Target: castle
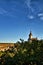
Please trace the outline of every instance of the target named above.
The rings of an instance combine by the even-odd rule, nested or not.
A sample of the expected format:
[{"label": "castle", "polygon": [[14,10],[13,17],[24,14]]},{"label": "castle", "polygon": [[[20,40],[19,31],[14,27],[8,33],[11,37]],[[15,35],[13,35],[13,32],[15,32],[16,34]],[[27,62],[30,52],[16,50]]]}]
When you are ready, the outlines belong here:
[{"label": "castle", "polygon": [[[10,47],[13,47],[17,45],[13,43],[0,43],[0,51],[8,50]],[[35,40],[37,40],[37,38],[33,38],[32,35],[33,37],[31,30],[29,36],[28,41],[31,42]]]},{"label": "castle", "polygon": [[31,42],[37,40],[37,38],[33,38],[32,35],[33,37],[31,30],[29,36],[28,41]]}]

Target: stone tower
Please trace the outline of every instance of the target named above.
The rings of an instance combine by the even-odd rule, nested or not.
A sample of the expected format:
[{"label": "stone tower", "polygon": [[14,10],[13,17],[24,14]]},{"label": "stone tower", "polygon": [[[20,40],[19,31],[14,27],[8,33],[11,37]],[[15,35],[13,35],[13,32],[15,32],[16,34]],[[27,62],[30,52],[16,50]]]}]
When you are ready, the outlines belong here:
[{"label": "stone tower", "polygon": [[32,32],[30,30],[29,39],[30,41],[32,38]]},{"label": "stone tower", "polygon": [[31,44],[32,41],[32,34],[31,30],[29,36],[28,40]]},{"label": "stone tower", "polygon": [[33,37],[31,30],[29,36],[28,41],[30,42],[38,40],[37,38],[33,38],[32,35]]}]

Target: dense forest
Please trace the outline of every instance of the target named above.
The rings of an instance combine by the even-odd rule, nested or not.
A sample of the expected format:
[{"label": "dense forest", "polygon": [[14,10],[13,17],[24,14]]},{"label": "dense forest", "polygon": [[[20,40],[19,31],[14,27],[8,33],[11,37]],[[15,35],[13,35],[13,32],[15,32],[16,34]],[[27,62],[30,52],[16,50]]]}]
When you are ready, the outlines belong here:
[{"label": "dense forest", "polygon": [[43,65],[43,40],[38,40],[40,41],[36,40],[38,41],[32,41],[31,43],[28,41],[23,41],[22,39],[20,43],[19,41],[15,44],[17,45],[13,47],[6,51],[6,49],[3,53],[3,51],[0,51],[0,65]]}]

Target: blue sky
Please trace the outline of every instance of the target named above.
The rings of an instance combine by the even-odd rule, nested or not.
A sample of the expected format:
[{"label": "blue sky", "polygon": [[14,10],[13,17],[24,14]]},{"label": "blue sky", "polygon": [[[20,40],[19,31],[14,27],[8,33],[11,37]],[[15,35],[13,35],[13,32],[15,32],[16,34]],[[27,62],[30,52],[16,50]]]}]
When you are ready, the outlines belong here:
[{"label": "blue sky", "polygon": [[33,37],[37,37],[41,39],[43,38],[43,0],[0,0],[0,42],[15,42],[19,40],[21,38],[25,40],[29,39],[28,38],[28,37],[30,30],[32,31],[33,35]]}]

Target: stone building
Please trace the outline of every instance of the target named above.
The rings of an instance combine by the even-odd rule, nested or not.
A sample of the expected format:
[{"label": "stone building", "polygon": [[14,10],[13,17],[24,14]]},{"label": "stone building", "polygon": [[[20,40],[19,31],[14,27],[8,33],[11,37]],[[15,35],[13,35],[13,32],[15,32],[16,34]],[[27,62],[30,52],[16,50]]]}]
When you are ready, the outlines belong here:
[{"label": "stone building", "polygon": [[33,36],[31,30],[29,36],[28,41],[31,42],[37,40],[37,38],[33,38]]}]

